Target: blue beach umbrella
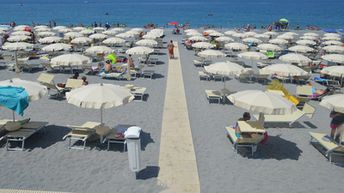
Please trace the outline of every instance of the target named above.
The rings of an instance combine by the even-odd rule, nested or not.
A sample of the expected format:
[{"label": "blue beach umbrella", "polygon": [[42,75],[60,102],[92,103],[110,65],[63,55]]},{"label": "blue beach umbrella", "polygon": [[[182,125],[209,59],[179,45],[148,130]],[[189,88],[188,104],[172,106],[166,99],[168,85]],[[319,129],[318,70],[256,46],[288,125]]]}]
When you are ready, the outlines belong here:
[{"label": "blue beach umbrella", "polygon": [[[29,105],[29,95],[25,90],[24,88],[20,87],[4,86],[0,86],[0,106],[2,106],[12,110],[18,114],[22,116],[23,116],[24,112],[24,111]],[[14,114],[13,112],[13,120],[15,119]]]}]

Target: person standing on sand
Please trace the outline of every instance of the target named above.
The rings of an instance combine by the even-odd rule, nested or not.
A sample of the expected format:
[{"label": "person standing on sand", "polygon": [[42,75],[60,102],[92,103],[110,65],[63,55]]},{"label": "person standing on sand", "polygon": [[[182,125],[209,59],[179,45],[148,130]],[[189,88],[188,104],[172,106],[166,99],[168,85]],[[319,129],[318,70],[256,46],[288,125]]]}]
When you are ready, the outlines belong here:
[{"label": "person standing on sand", "polygon": [[169,44],[167,46],[170,59],[173,59],[174,57],[174,45],[172,39]]}]

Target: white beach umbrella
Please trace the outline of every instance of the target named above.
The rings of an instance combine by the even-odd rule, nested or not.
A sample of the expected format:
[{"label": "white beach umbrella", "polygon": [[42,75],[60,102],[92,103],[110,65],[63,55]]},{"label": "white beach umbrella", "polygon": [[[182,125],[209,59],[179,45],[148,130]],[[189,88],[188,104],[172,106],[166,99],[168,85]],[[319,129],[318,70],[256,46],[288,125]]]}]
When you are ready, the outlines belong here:
[{"label": "white beach umbrella", "polygon": [[245,69],[244,67],[232,62],[228,62],[229,61],[225,62],[220,62],[214,63],[204,67],[205,71],[206,71],[209,73],[214,74],[227,76],[234,75],[238,75],[242,73]]},{"label": "white beach umbrella", "polygon": [[3,35],[7,32],[1,29],[0,30],[0,35]]},{"label": "white beach umbrella", "polygon": [[10,36],[7,40],[7,41],[12,42],[19,42],[26,41],[32,38],[30,36],[22,35],[16,35],[14,36]]},{"label": "white beach umbrella", "polygon": [[257,113],[272,114],[277,115],[290,114],[296,111],[297,109],[294,104],[289,101],[281,96],[273,93],[261,91],[262,90],[247,90],[245,91],[241,91],[234,94],[232,94],[226,97],[234,104],[234,105],[250,111],[253,112]]},{"label": "white beach umbrella", "polygon": [[123,33],[120,33],[114,36],[121,38],[125,38],[124,39],[135,37],[135,35],[130,33],[125,33],[127,32]]},{"label": "white beach umbrella", "polygon": [[280,51],[283,49],[277,45],[273,44],[261,44],[256,47],[261,50],[272,51]]},{"label": "white beach umbrella", "polygon": [[130,31],[134,31],[143,32],[144,30],[144,28],[131,28]]},{"label": "white beach umbrella", "polygon": [[293,46],[287,49],[290,51],[300,53],[305,53],[312,52],[315,50],[312,48],[307,46],[301,45],[295,45],[297,46]]},{"label": "white beach umbrella", "polygon": [[319,37],[311,36],[303,36],[298,39],[307,40],[317,40],[318,38]]},{"label": "white beach umbrella", "polygon": [[14,43],[6,43],[1,47],[5,50],[14,51],[15,55],[15,70],[16,72],[20,72],[20,70],[18,64],[17,52],[21,50],[28,51],[33,49],[33,44],[31,44],[24,42],[18,42]]},{"label": "white beach umbrella", "polygon": [[132,101],[134,97],[130,92],[130,90],[124,87],[116,85],[110,84],[104,84],[91,84],[75,89],[70,92],[66,93],[66,98],[67,102],[81,108],[100,109],[101,113],[101,123],[103,123],[103,109],[111,108],[123,105],[128,103]]},{"label": "white beach umbrella", "polygon": [[334,53],[343,54],[344,52],[344,47],[336,45],[329,45],[331,46],[326,46],[322,48],[324,50],[329,53]]},{"label": "white beach umbrella", "polygon": [[139,46],[131,48],[126,51],[126,54],[135,55],[147,55],[155,51],[154,50],[154,49],[147,47],[142,46]]},{"label": "white beach umbrella", "polygon": [[249,31],[251,32],[246,32],[244,33],[245,37],[253,37],[257,35],[257,33],[255,32]]},{"label": "white beach umbrella", "polygon": [[107,38],[108,36],[104,34],[99,33],[93,34],[88,37],[94,40],[103,40]]},{"label": "white beach umbrella", "polygon": [[135,44],[139,46],[141,46],[154,47],[158,45],[158,42],[154,40],[148,39],[144,39],[137,41]]},{"label": "white beach umbrella", "polygon": [[277,39],[273,39],[269,40],[269,44],[270,43],[278,45],[283,45],[288,44],[288,41],[284,39],[280,39],[276,38]]},{"label": "white beach umbrella", "polygon": [[321,45],[326,45],[324,46],[329,45],[340,45],[338,46],[343,45],[343,43],[339,41],[326,41],[321,43],[323,44]]},{"label": "white beach umbrella", "polygon": [[48,26],[44,25],[39,25],[37,26],[34,27],[35,31],[36,29],[40,29],[45,28],[50,29]]},{"label": "white beach umbrella", "polygon": [[83,37],[83,35],[77,32],[69,32],[64,34],[64,39],[70,39],[68,38],[74,39],[79,37]]},{"label": "white beach umbrella", "polygon": [[56,26],[52,28],[54,29],[52,30],[57,30],[57,31],[61,29],[66,29],[68,27],[64,26]]},{"label": "white beach umbrella", "polygon": [[47,31],[43,32],[40,32],[36,35],[39,37],[43,37],[41,38],[45,37],[53,36],[57,35],[53,32]]},{"label": "white beach umbrella", "polygon": [[30,36],[31,34],[31,33],[27,31],[15,31],[11,33],[11,36],[23,36],[21,35]]},{"label": "white beach umbrella", "polygon": [[236,31],[230,30],[225,32],[224,33],[224,34],[230,36],[237,33]]},{"label": "white beach umbrella", "polygon": [[318,37],[319,35],[319,34],[311,32],[307,32],[309,33],[304,33],[303,36],[311,36]]},{"label": "white beach umbrella", "polygon": [[340,54],[326,54],[328,55],[323,55],[321,58],[327,61],[337,63],[344,64],[344,55]]},{"label": "white beach umbrella", "polygon": [[303,55],[295,53],[288,53],[290,54],[286,54],[279,57],[280,60],[288,63],[296,63],[302,65],[304,65],[309,63],[312,61],[309,58]]},{"label": "white beach umbrella", "polygon": [[208,39],[202,36],[193,36],[189,38],[188,39],[188,40],[193,41],[207,41]]},{"label": "white beach umbrella", "polygon": [[322,38],[322,40],[327,41],[340,41],[341,39],[341,37],[331,36],[326,36]]},{"label": "white beach umbrella", "polygon": [[213,29],[207,29],[209,30],[205,30],[202,32],[210,34],[211,33],[215,33],[219,32]]},{"label": "white beach umbrella", "polygon": [[73,30],[69,28],[62,28],[58,30],[57,31],[61,33],[66,33],[73,32]]},{"label": "white beach umbrella", "polygon": [[256,39],[258,38],[254,38],[250,37],[252,38],[245,38],[241,41],[248,43],[253,43],[257,44],[262,43],[262,40]]},{"label": "white beach umbrella", "polygon": [[316,45],[316,42],[312,40],[299,40],[295,42],[297,43],[295,44],[308,46],[312,46]]},{"label": "white beach umbrella", "polygon": [[106,30],[106,28],[102,27],[95,27],[94,26],[93,31],[100,32],[102,32]]},{"label": "white beach umbrella", "polygon": [[336,33],[326,33],[322,36],[327,37],[341,37],[341,35]]},{"label": "white beach umbrella", "polygon": [[343,113],[344,113],[344,94],[336,94],[334,95],[326,96],[322,98],[322,100],[319,104],[331,110],[332,111]]},{"label": "white beach umbrella", "polygon": [[101,54],[109,54],[114,52],[114,50],[109,47],[105,46],[94,46],[87,48],[85,51],[86,54],[94,55]]},{"label": "white beach umbrella", "polygon": [[271,36],[275,36],[279,34],[277,32],[269,31],[268,32],[264,32],[263,34]]},{"label": "white beach umbrella", "polygon": [[328,66],[330,67],[326,67],[321,70],[321,74],[326,74],[332,76],[340,77],[344,77],[344,66]]},{"label": "white beach umbrella", "polygon": [[133,37],[137,36],[142,32],[138,31],[134,31],[130,30],[124,33],[134,36]]},{"label": "white beach umbrella", "polygon": [[281,35],[292,36],[296,36],[300,34],[293,32],[286,32]]},{"label": "white beach umbrella", "polygon": [[184,30],[185,33],[194,32],[199,32],[195,29],[188,29]]},{"label": "white beach umbrella", "polygon": [[206,50],[199,52],[198,55],[199,56],[203,58],[218,58],[225,57],[225,54],[223,52],[216,50]]},{"label": "white beach umbrella", "polygon": [[63,51],[67,51],[71,50],[72,46],[70,44],[58,43],[53,43],[55,44],[51,44],[43,47],[42,50],[43,51],[48,52]]},{"label": "white beach umbrella", "polygon": [[231,50],[238,50],[242,51],[244,50],[248,50],[248,46],[244,44],[240,43],[233,42],[235,43],[231,43],[225,44],[225,48]]},{"label": "white beach umbrella", "polygon": [[93,34],[94,34],[94,30],[88,29],[86,29],[79,32],[80,33],[84,35],[88,35],[86,36]]},{"label": "white beach umbrella", "polygon": [[257,38],[261,38],[266,39],[270,38],[270,36],[265,34],[257,34],[253,37]]},{"label": "white beach umbrella", "polygon": [[220,37],[214,39],[216,40],[216,41],[225,43],[234,41],[235,40],[229,37],[223,36]]},{"label": "white beach umbrella", "polygon": [[22,31],[26,29],[26,28],[30,28],[31,30],[31,27],[27,25],[19,25],[15,27],[14,26],[13,31]]},{"label": "white beach umbrella", "polygon": [[101,43],[108,45],[117,45],[124,44],[125,42],[125,40],[120,38],[115,37],[111,37],[106,39]]},{"label": "white beach umbrella", "polygon": [[212,32],[214,33],[209,33],[209,36],[217,37],[224,36],[224,34],[219,32]]},{"label": "white beach umbrella", "polygon": [[260,69],[260,74],[275,74],[279,76],[285,77],[294,76],[301,76],[308,75],[309,73],[298,67],[294,65],[288,64],[273,64]]},{"label": "white beach umbrella", "polygon": [[242,33],[235,33],[231,35],[234,37],[241,38],[246,38],[246,35]]},{"label": "white beach umbrella", "polygon": [[120,32],[116,30],[110,30],[112,29],[104,31],[101,33],[108,35],[115,35],[119,33],[120,33]]},{"label": "white beach umbrella", "polygon": [[45,27],[47,28],[42,28],[44,27],[35,29],[35,32],[50,32],[51,30],[52,29]]},{"label": "white beach umbrella", "polygon": [[0,81],[0,86],[8,86],[19,87],[23,87],[27,92],[29,96],[30,101],[34,101],[39,99],[41,98],[48,93],[48,91],[47,87],[42,85],[37,82],[30,81],[17,78],[13,78],[8,80]]},{"label": "white beach umbrella", "polygon": [[147,33],[147,34],[142,37],[142,38],[147,39],[153,39],[153,40],[159,37],[157,34],[149,33]]},{"label": "white beach umbrella", "polygon": [[49,37],[46,37],[38,40],[40,44],[41,43],[44,44],[57,43],[62,41],[62,38],[57,36],[53,36]]},{"label": "white beach umbrella", "polygon": [[213,48],[216,46],[212,44],[207,42],[198,42],[193,44],[192,45],[193,48],[204,49],[208,49]]},{"label": "white beach umbrella", "polygon": [[125,30],[125,28],[121,27],[116,27],[109,29],[111,30],[120,32],[124,32]]},{"label": "white beach umbrella", "polygon": [[252,60],[262,60],[267,59],[267,56],[266,55],[259,52],[249,51],[251,52],[246,52],[238,54],[238,57],[247,59]]},{"label": "white beach umbrella", "polygon": [[51,59],[51,65],[52,67],[59,66],[66,66],[70,67],[75,66],[82,66],[82,65],[91,63],[91,59],[90,58],[83,55],[77,54],[65,54],[58,56]]},{"label": "white beach umbrella", "polygon": [[74,30],[72,31],[79,32],[80,32],[87,29],[88,28],[78,26],[78,27],[71,28]]},{"label": "white beach umbrella", "polygon": [[294,36],[285,34],[277,36],[277,39],[282,39],[289,40],[293,40],[294,38]]},{"label": "white beach umbrella", "polygon": [[74,39],[70,42],[73,44],[90,44],[92,41],[92,39],[87,37],[78,37]]}]

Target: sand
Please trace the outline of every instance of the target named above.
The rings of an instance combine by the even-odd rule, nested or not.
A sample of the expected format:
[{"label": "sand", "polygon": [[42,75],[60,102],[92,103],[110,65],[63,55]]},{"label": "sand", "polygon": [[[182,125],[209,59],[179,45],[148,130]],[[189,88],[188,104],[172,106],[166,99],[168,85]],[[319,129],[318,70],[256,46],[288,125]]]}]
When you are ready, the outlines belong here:
[{"label": "sand", "polygon": [[[68,150],[67,142],[61,139],[70,130],[65,126],[69,124],[77,125],[89,121],[100,121],[100,112],[92,109],[80,109],[63,101],[51,100],[47,96],[40,100],[32,102],[25,112],[25,117],[29,117],[33,120],[50,122],[45,133],[33,136],[27,141],[27,150],[20,152],[7,151],[4,147],[0,148],[0,188],[76,192],[159,192],[164,189],[157,184],[160,137],[167,71],[167,55],[162,55],[158,58],[165,64],[157,65],[153,69],[161,75],[155,79],[139,79],[129,82],[125,81],[103,80],[95,76],[87,76],[90,83],[102,82],[123,85],[128,83],[147,87],[148,99],[143,102],[133,102],[117,108],[105,110],[104,121],[107,125],[114,126],[118,124],[134,124],[140,126],[144,131],[142,141],[142,165],[144,169],[139,175],[139,179],[135,179],[135,174],[128,169],[127,153],[122,151],[122,145],[115,145],[110,151],[106,151],[106,147],[93,143],[89,143],[89,150]],[[233,146],[226,136],[224,127],[233,124],[242,114],[245,110],[231,105],[209,104],[204,93],[204,89],[220,89],[224,86],[222,82],[207,81],[200,81],[198,77],[198,68],[193,66],[192,61],[195,57],[193,51],[186,50],[183,46],[179,45],[182,65],[184,84],[189,116],[196,156],[201,189],[203,193],[228,192],[325,192],[343,192],[344,170],[342,166],[330,164],[323,155],[309,143],[310,137],[308,131],[329,132],[329,111],[318,105],[318,101],[310,101],[317,109],[313,119],[303,118],[292,128],[285,128],[285,124],[278,128],[268,128],[269,140],[266,144],[259,146],[254,158],[239,154],[233,151]],[[241,83],[234,79],[226,82],[226,88],[235,91],[251,89],[264,89],[265,85]],[[0,71],[0,80],[16,77],[16,74],[5,69]],[[21,79],[34,80],[38,77],[38,73],[23,73],[19,75]],[[11,118],[12,114],[8,109],[0,108],[0,118]],[[183,36],[172,35],[168,30],[165,41],[172,39],[180,42]],[[70,75],[58,73],[56,77],[57,82],[64,82]],[[285,84],[288,89],[295,93],[295,85]],[[305,121],[311,122],[315,129],[305,125]]]}]

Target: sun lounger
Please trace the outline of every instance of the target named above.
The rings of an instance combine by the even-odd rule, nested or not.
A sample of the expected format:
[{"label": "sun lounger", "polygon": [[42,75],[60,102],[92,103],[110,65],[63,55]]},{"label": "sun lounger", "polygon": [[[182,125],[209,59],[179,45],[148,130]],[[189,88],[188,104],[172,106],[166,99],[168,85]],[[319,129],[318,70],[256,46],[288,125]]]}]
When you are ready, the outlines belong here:
[{"label": "sun lounger", "polygon": [[208,80],[208,82],[211,78],[211,75],[207,73],[204,71],[200,71],[198,72],[200,80]]},{"label": "sun lounger", "polygon": [[310,132],[311,139],[310,142],[312,145],[319,144],[325,151],[321,152],[324,153],[325,157],[328,158],[331,163],[332,163],[332,159],[333,155],[342,156],[344,156],[344,147],[343,145],[339,145],[337,144],[333,141],[330,138],[327,134]]},{"label": "sun lounger", "polygon": [[131,90],[129,91],[134,95],[135,99],[139,99],[139,100],[143,101],[146,89],[145,87],[139,87],[129,84],[125,85],[125,87]]},{"label": "sun lounger", "polygon": [[[101,124],[97,122],[87,122],[82,125],[78,126],[69,125],[70,128],[72,128],[72,131],[71,131],[63,137],[63,140],[69,138],[68,148],[71,149],[85,149],[86,147],[87,140],[93,135],[96,134],[96,127],[100,126]],[[83,143],[82,147],[76,146],[72,144],[73,139],[75,142],[80,141]]]},{"label": "sun lounger", "polygon": [[126,73],[124,72],[117,72],[105,73],[103,72],[99,74],[100,77],[106,79],[124,80],[128,80],[126,79],[128,78]]},{"label": "sun lounger", "polygon": [[[271,122],[269,123],[278,122],[287,122],[289,125],[290,126],[295,122],[301,118],[301,117],[306,116],[310,118],[312,118],[314,114],[316,109],[312,106],[307,103],[305,103],[302,109],[302,110],[297,109],[296,111],[290,114],[280,115],[264,115],[264,118],[265,122]],[[257,120],[259,117],[259,115],[255,114],[253,115]]]},{"label": "sun lounger", "polygon": [[145,79],[147,77],[153,79],[155,72],[154,70],[143,70],[142,75]]},{"label": "sun lounger", "polygon": [[215,90],[205,90],[206,96],[210,104],[213,101],[217,101],[217,103],[221,103],[222,99],[222,96],[220,92]]},{"label": "sun lounger", "polygon": [[123,151],[125,151],[126,147],[126,140],[124,136],[124,132],[130,127],[135,126],[133,125],[118,125],[111,129],[111,130],[105,138],[104,137],[103,143],[107,142],[107,150],[109,150],[110,146],[111,143],[122,144],[123,144]]}]

